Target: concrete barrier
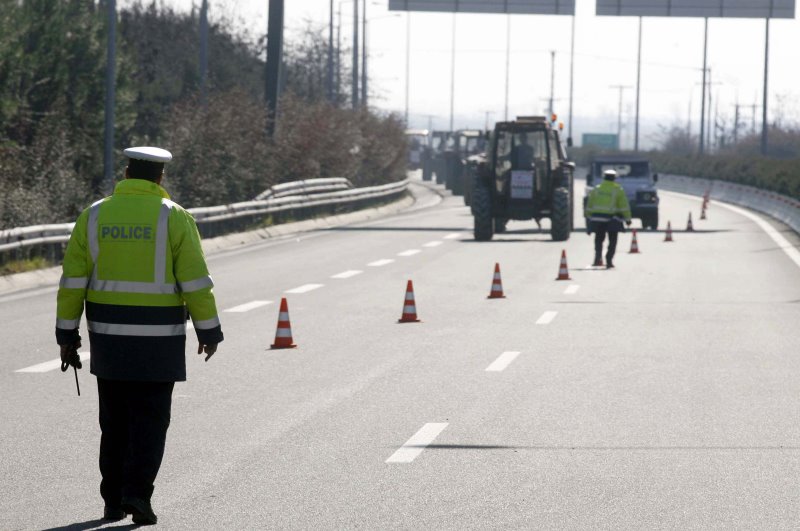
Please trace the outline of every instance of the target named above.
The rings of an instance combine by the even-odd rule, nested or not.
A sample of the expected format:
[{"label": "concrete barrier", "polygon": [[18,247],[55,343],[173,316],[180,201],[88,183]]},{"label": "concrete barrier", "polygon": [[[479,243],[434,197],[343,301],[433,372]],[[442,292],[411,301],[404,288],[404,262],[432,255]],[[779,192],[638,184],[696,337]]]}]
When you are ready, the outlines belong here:
[{"label": "concrete barrier", "polygon": [[702,196],[708,191],[711,199],[734,204],[766,214],[786,224],[800,235],[800,201],[783,195],[749,186],[718,180],[713,180],[677,175],[659,174],[658,188],[667,191],[672,191],[692,195]]}]

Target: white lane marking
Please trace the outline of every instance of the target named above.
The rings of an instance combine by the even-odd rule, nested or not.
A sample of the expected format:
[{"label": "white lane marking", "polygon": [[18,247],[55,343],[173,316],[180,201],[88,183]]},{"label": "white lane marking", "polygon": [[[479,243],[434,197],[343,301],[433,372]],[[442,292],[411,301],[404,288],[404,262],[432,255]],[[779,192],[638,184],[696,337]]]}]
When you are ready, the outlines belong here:
[{"label": "white lane marking", "polygon": [[572,284],[574,285],[569,285],[564,292],[564,294],[575,294],[579,290],[580,286],[576,284]]},{"label": "white lane marking", "polygon": [[[742,208],[725,203],[719,200],[714,200],[715,204],[746,217],[753,221],[772,238],[772,239],[787,255],[799,268],[800,266],[800,252],[778,231],[771,225],[761,217]],[[692,195],[675,192],[667,192],[671,194],[682,196],[699,201],[703,199]]]},{"label": "white lane marking", "polygon": [[407,250],[397,254],[399,255],[397,256],[404,256],[402,257],[412,256],[417,254],[421,252],[421,250],[417,249],[409,249],[411,250]]},{"label": "white lane marking", "polygon": [[516,351],[507,351],[509,352],[504,352],[491,364],[484,371],[491,372],[501,372],[521,353]]},{"label": "white lane marking", "polygon": [[423,247],[430,247],[428,248],[436,247],[442,244],[444,242],[440,241],[432,241],[424,244],[423,243]]},{"label": "white lane marking", "polygon": [[325,285],[319,284],[307,284],[288,290],[286,290],[285,293],[294,294],[300,294],[309,292],[320,288]]},{"label": "white lane marking", "polygon": [[[51,371],[56,369],[60,369],[61,365],[61,358],[41,363],[28,367],[14,371],[18,373],[42,373]],[[90,352],[79,352],[80,360],[85,361],[90,358]]]},{"label": "white lane marking", "polygon": [[401,447],[386,460],[386,463],[409,463],[422,453],[423,450],[433,442],[436,438],[448,425],[448,423],[427,423],[417,432]]},{"label": "white lane marking", "polygon": [[232,313],[242,313],[247,312],[252,310],[272,303],[272,301],[256,300],[231,308],[224,310],[225,312]]},{"label": "white lane marking", "polygon": [[374,267],[380,267],[391,263],[395,261],[392,259],[382,259],[367,264],[367,266]]},{"label": "white lane marking", "polygon": [[462,233],[451,233],[443,238],[448,240],[451,239],[456,239],[462,236]]},{"label": "white lane marking", "polygon": [[331,278],[338,279],[347,279],[362,273],[364,271],[358,270],[350,270],[331,276]]},{"label": "white lane marking", "polygon": [[542,315],[536,322],[537,325],[545,325],[551,323],[554,319],[558,313],[557,311],[545,311]]}]

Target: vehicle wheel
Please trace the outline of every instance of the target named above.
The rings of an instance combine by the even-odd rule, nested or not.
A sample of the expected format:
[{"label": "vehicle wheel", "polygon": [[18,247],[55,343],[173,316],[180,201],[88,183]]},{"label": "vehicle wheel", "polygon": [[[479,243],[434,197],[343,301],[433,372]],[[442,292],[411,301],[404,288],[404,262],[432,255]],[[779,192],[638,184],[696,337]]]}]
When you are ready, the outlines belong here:
[{"label": "vehicle wheel", "polygon": [[432,178],[431,164],[429,162],[425,162],[423,165],[422,178],[423,181],[430,181]]},{"label": "vehicle wheel", "polygon": [[474,220],[474,237],[476,241],[488,241],[492,239],[493,235],[493,219],[491,215],[491,199],[490,190],[485,186],[478,182],[476,182],[473,189],[472,202],[472,209]]},{"label": "vehicle wheel", "polygon": [[570,233],[569,212],[570,214],[570,195],[568,189],[564,188],[559,188],[554,191],[551,218],[551,237],[553,241],[565,241],[569,239]]},{"label": "vehicle wheel", "polygon": [[471,187],[470,189],[469,187],[465,189],[463,198],[465,206],[470,206],[471,204]]},{"label": "vehicle wheel", "polygon": [[642,220],[643,227],[648,228],[652,230],[657,230],[659,221],[658,213],[653,215],[649,215]]},{"label": "vehicle wheel", "polygon": [[509,220],[506,218],[494,218],[494,229],[496,234],[505,233],[507,229],[507,224]]},{"label": "vehicle wheel", "polygon": [[464,179],[463,174],[455,174],[452,180],[452,191],[453,195],[459,196],[463,196],[464,192],[463,179]]}]

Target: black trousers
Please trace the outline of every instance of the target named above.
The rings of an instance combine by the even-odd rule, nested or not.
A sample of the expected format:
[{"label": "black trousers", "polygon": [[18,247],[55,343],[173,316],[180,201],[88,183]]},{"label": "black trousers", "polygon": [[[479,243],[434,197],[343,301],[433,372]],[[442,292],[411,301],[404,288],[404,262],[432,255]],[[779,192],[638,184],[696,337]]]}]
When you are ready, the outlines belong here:
[{"label": "black trousers", "polygon": [[150,500],[164,453],[167,430],[170,423],[171,399],[174,382],[145,382],[106,380],[98,377],[99,411],[99,421],[102,433],[101,438],[99,464],[102,478],[100,490],[106,505],[119,507],[122,497],[133,497]]},{"label": "black trousers", "polygon": [[595,233],[595,258],[598,262],[602,254],[603,246],[606,234],[608,234],[609,242],[608,249],[606,255],[606,262],[612,261],[615,254],[618,237],[618,231],[609,231],[608,228],[609,223],[598,222],[593,224],[593,229]]}]

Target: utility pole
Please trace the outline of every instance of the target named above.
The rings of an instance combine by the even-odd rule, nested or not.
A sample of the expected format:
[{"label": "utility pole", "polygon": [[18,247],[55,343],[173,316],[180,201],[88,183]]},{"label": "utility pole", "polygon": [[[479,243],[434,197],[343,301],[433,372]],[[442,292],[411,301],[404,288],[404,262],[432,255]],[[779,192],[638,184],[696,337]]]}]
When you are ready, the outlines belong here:
[{"label": "utility pole", "polygon": [[709,151],[711,151],[711,136],[712,122],[711,118],[712,114],[712,72],[710,67],[708,70],[708,109],[706,134],[707,134],[706,142],[706,146]]},{"label": "utility pole", "polygon": [[570,61],[570,77],[569,100],[568,132],[567,145],[571,147],[573,144],[573,110],[574,78],[574,65],[575,43],[575,22],[576,18],[574,14],[572,16],[571,38]]},{"label": "utility pole", "polygon": [[549,114],[548,119],[551,120],[554,113],[554,96],[555,62],[555,58],[556,52],[553,50],[551,50],[551,77],[550,90],[549,105],[548,110]]},{"label": "utility pole", "polygon": [[506,55],[505,90],[505,101],[504,120],[508,122],[509,102],[509,94],[510,72],[510,58],[511,36],[511,15],[507,13],[506,36]]},{"label": "utility pole", "polygon": [[774,0],[770,0],[770,13],[766,20],[765,48],[764,69],[762,116],[761,151],[762,156],[767,156],[768,152],[768,89],[769,43],[770,21],[774,5]]},{"label": "utility pole", "polygon": [[410,11],[406,13],[406,58],[405,101],[405,119],[406,127],[408,127],[409,121],[409,104],[410,82],[410,50],[411,28],[411,13]]},{"label": "utility pole", "polygon": [[334,102],[334,0],[330,0],[329,5],[329,24],[327,70],[327,92],[328,100],[332,105]]},{"label": "utility pole", "polygon": [[114,118],[115,104],[115,86],[116,75],[115,71],[116,39],[116,0],[107,0],[108,16],[108,31],[106,73],[105,116],[104,147],[104,182],[101,188],[103,193],[109,193],[113,190],[114,174],[114,159],[113,155],[115,122]]},{"label": "utility pole", "polygon": [[205,108],[207,104],[208,89],[207,85],[208,69],[208,18],[207,14],[208,10],[208,0],[202,0],[200,15],[200,44],[199,57],[200,79],[200,85],[201,105]]},{"label": "utility pole", "polygon": [[734,145],[738,144],[738,132],[740,120],[740,105],[737,100],[737,102],[735,105],[735,110],[733,130],[733,139]]},{"label": "utility pole", "polygon": [[456,13],[453,13],[452,18],[452,31],[451,54],[451,78],[450,101],[450,115],[449,130],[454,131],[454,104],[455,82],[456,35]]},{"label": "utility pole", "polygon": [[640,113],[640,99],[641,77],[641,66],[642,44],[642,23],[643,19],[640,15],[639,20],[638,45],[637,68],[636,97],[635,114],[635,134],[634,149],[637,153],[639,150]]},{"label": "utility pole", "polygon": [[362,54],[361,77],[361,105],[365,108],[367,108],[367,29],[367,0],[362,0]]},{"label": "utility pole", "polygon": [[274,134],[277,118],[278,102],[280,91],[284,16],[284,0],[269,0],[269,12],[267,42],[266,87],[266,94],[268,117],[267,133],[270,137]]},{"label": "utility pole", "polygon": [[617,131],[617,137],[618,143],[617,150],[621,149],[622,139],[621,135],[622,131],[622,121],[623,99],[623,94],[625,90],[633,88],[632,86],[620,85],[613,85],[609,88],[617,89],[619,92],[618,124]]},{"label": "utility pole", "polygon": [[352,85],[351,104],[353,109],[357,109],[359,104],[359,21],[358,0],[353,0],[353,29],[352,74]]},{"label": "utility pole", "polygon": [[705,128],[705,121],[706,83],[707,61],[708,33],[708,20],[707,16],[704,20],[704,44],[703,59],[702,82],[701,118],[700,127],[699,150],[700,155],[704,154]]},{"label": "utility pole", "polygon": [[483,112],[485,112],[485,119],[484,130],[487,131],[489,130],[489,119],[490,115],[494,114],[494,112],[488,110]]},{"label": "utility pole", "polygon": [[335,90],[336,100],[335,104],[338,108],[341,102],[342,92],[341,81],[341,66],[342,62],[341,51],[341,39],[342,17],[342,9],[341,11],[342,4],[340,3],[338,7],[338,21],[336,31],[336,48],[335,71]]}]

